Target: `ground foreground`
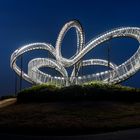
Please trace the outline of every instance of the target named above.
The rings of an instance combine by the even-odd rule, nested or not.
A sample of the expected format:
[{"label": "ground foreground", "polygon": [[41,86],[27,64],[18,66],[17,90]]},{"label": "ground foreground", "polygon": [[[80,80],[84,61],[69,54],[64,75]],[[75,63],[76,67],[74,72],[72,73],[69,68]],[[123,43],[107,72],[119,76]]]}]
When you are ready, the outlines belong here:
[{"label": "ground foreground", "polygon": [[121,102],[101,101],[96,102],[94,101],[80,101],[78,102],[60,102],[38,103],[16,103],[12,105],[6,107],[0,108],[0,132],[3,133],[30,134],[37,135],[65,135],[92,134],[118,130],[132,128],[140,127],[140,103]]},{"label": "ground foreground", "polygon": [[76,136],[78,135],[68,136],[40,136],[28,135],[24,135],[8,134],[1,134],[0,132],[0,136],[1,140],[7,140],[11,139],[18,140],[140,140],[140,128],[138,128],[136,129],[123,130],[119,131],[111,132],[99,134],[89,135],[80,135]]}]

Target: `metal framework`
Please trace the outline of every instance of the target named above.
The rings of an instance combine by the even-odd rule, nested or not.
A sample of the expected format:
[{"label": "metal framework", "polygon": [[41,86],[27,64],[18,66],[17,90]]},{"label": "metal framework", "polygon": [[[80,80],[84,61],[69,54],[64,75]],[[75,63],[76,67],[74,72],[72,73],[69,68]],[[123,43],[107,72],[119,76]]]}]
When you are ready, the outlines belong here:
[{"label": "metal framework", "polygon": [[[72,84],[79,84],[89,82],[94,80],[99,81],[107,82],[116,84],[121,82],[127,79],[131,76],[135,74],[140,68],[140,46],[138,49],[128,60],[119,65],[118,66],[111,62],[110,61],[108,66],[108,60],[97,59],[93,59],[83,60],[83,57],[90,51],[96,47],[104,42],[112,39],[113,38],[124,37],[128,37],[136,39],[140,44],[140,28],[136,27],[123,27],[114,29],[106,32],[94,38],[86,44],[85,43],[85,37],[84,32],[80,23],[76,20],[68,22],[64,25],[59,34],[57,39],[55,49],[51,44],[45,43],[35,43],[23,46],[14,51],[12,55],[11,54],[11,59],[10,64],[12,69],[20,76],[22,75],[22,78],[31,83],[39,84],[44,83],[50,82],[59,85],[66,86]],[[62,56],[61,51],[61,46],[63,39],[70,28],[75,28],[77,36],[77,49],[76,53],[72,57],[68,59]],[[45,50],[49,52],[56,59],[50,58],[36,58],[31,60],[28,64],[28,74],[23,71],[17,66],[16,62],[19,57],[25,53],[29,51],[33,51],[34,50]],[[112,69],[101,72],[99,72],[94,74],[86,75],[79,76],[78,73],[81,67],[88,66],[90,65],[100,65],[109,67]],[[62,76],[55,76],[45,73],[40,70],[41,67],[47,67],[52,68],[59,72]],[[69,77],[66,68],[73,67],[73,71]]]}]

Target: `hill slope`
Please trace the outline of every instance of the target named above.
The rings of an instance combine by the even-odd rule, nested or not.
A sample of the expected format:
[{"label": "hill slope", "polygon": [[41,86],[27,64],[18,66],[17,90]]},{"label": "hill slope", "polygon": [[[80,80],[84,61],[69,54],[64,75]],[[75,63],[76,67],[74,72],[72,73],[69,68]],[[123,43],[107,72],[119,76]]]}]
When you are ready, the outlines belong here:
[{"label": "hill slope", "polygon": [[12,105],[6,107],[0,108],[0,132],[25,134],[40,135],[64,135],[100,133],[105,132],[131,128],[140,127],[140,103],[138,102],[140,97],[140,93],[139,89],[132,88],[113,85],[109,85],[96,83],[91,83],[87,85],[77,86],[73,86],[62,88],[51,85],[42,85],[23,90],[19,94],[17,100],[18,102]]},{"label": "hill slope", "polygon": [[18,102],[41,102],[60,101],[81,101],[85,100],[98,101],[140,101],[140,89],[132,88],[119,85],[113,85],[105,84],[98,82],[93,82],[91,83],[90,83],[82,85],[75,85],[67,87],[58,87],[54,85],[44,85],[34,86],[30,88],[24,90],[19,93],[17,99],[18,97]]}]

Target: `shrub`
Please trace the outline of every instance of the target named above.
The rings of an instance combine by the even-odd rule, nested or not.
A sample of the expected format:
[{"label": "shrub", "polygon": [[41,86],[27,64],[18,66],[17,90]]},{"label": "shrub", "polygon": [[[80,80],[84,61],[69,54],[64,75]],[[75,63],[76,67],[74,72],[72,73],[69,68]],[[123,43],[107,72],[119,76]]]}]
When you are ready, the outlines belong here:
[{"label": "shrub", "polygon": [[140,90],[138,89],[127,87],[122,86],[120,85],[116,85],[106,84],[99,82],[92,82],[81,85],[73,85],[66,87],[61,87],[61,88],[54,85],[46,84],[35,86],[32,87],[24,90],[19,93],[17,99],[18,97],[18,102],[39,102],[46,101],[44,102],[57,101],[77,101],[88,100],[97,101],[101,100],[120,101],[140,101]]}]

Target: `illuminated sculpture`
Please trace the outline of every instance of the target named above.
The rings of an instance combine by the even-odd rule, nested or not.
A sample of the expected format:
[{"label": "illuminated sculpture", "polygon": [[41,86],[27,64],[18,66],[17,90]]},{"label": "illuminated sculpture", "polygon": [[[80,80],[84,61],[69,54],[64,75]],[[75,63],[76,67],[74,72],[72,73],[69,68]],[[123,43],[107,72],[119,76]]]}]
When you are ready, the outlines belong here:
[{"label": "illuminated sculpture", "polygon": [[[139,41],[140,43],[140,28],[134,27],[125,27],[114,29],[94,38],[89,42],[86,45],[85,42],[84,33],[82,28],[79,22],[75,20],[69,22],[65,24],[61,30],[57,39],[55,49],[51,44],[45,43],[35,43],[31,44],[21,47],[12,53],[11,58],[11,68],[19,75],[21,75],[21,69],[17,66],[16,62],[17,58],[21,56],[23,54],[29,51],[38,50],[45,50],[52,54],[53,55],[55,59],[51,58],[36,58],[32,60],[28,63],[28,74],[27,74],[22,71],[22,78],[31,83],[39,84],[48,82],[53,83],[64,86],[66,85],[75,84],[79,84],[88,82],[96,80],[97,81],[102,81],[106,83],[108,82],[111,83],[119,83],[125,80],[137,72],[140,68],[140,46],[133,56],[123,63],[117,66],[111,62],[109,62],[109,67],[112,69],[94,74],[79,76],[78,73],[81,67],[82,65],[82,67],[90,65],[97,65],[108,66],[108,61],[106,60],[98,59],[94,59],[82,60],[83,57],[90,51],[96,47],[100,44],[113,38],[124,37],[128,37],[133,38]],[[76,29],[77,37],[77,50],[75,54],[69,59],[64,58],[61,53],[61,44],[65,35],[70,28],[74,28]],[[53,68],[61,74],[61,76],[53,76],[49,74],[45,73],[40,70],[41,67],[48,67]],[[71,76],[68,76],[68,74],[66,70],[66,68],[70,67],[72,66],[74,67]]]}]

